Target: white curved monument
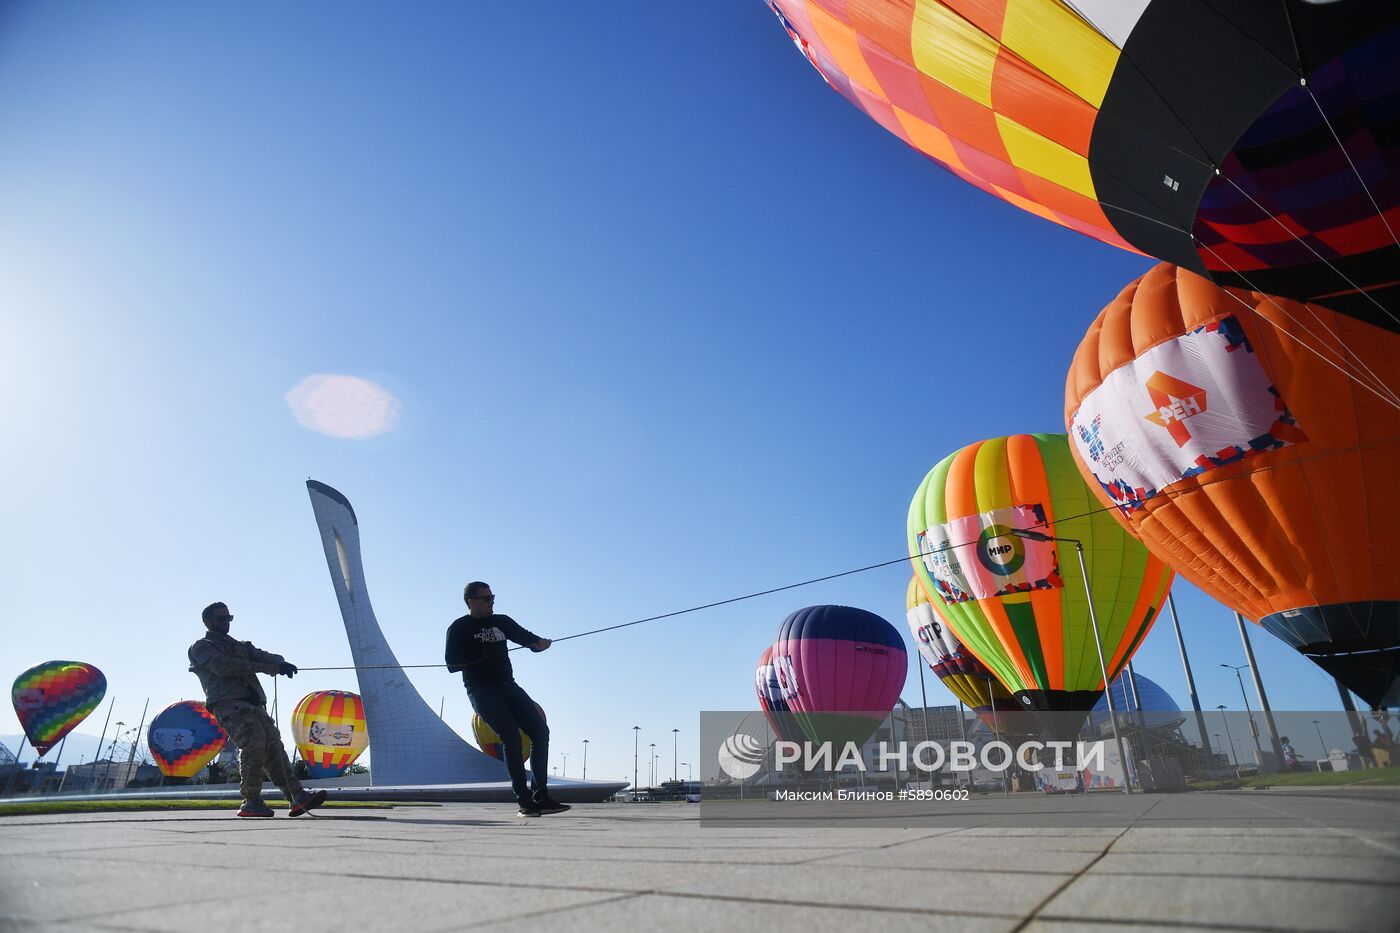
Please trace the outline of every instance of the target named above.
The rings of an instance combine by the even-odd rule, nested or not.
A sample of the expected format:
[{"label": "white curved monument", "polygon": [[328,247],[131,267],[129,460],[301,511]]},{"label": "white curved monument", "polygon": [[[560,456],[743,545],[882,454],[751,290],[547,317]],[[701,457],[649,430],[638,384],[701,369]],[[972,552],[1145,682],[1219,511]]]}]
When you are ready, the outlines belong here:
[{"label": "white curved monument", "polygon": [[361,563],[359,531],[355,513],[344,495],[323,483],[308,479],[307,486],[350,645],[371,742],[372,774],[375,785],[462,784],[509,781],[504,764],[483,754],[456,734],[426,703],[400,667],[373,613]]}]

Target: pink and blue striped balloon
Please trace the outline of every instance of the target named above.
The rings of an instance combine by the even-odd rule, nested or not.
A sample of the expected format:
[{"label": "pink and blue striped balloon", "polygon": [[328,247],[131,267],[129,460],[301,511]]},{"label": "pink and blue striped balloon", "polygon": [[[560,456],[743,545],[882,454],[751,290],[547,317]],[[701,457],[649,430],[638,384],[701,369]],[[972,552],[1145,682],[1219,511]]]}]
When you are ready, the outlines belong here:
[{"label": "pink and blue striped balloon", "polygon": [[846,606],[826,605],[803,608],[789,615],[780,626],[771,655],[782,689],[782,695],[807,737],[813,742],[864,743],[893,708],[908,673],[908,655],[902,636],[892,624],[870,611]]}]

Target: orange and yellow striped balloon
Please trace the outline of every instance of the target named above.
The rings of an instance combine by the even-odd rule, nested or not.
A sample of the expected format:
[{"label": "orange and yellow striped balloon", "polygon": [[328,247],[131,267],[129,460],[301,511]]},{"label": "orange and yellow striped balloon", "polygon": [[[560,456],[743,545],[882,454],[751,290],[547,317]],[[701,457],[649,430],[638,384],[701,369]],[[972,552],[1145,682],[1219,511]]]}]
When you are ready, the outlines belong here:
[{"label": "orange and yellow striped balloon", "polygon": [[299,753],[308,766],[313,778],[337,777],[343,774],[365,749],[369,742],[363,704],[359,696],[347,691],[329,690],[307,694],[297,705],[292,717],[292,727]]}]

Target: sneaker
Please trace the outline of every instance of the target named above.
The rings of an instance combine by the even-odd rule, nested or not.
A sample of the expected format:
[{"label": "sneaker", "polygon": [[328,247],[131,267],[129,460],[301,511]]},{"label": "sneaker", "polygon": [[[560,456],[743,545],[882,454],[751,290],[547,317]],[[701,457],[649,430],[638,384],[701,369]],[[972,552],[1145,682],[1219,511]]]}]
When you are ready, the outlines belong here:
[{"label": "sneaker", "polygon": [[532,805],[520,806],[517,816],[527,818],[539,818],[541,815],[541,810],[537,807]]},{"label": "sneaker", "polygon": [[547,796],[536,800],[534,806],[541,814],[555,814],[564,812],[570,810],[572,806],[555,801]]},{"label": "sneaker", "polygon": [[301,816],[311,810],[322,805],[327,800],[327,790],[317,790],[313,792],[302,791],[292,803],[288,815],[293,818]]},{"label": "sneaker", "polygon": [[236,815],[242,818],[272,818],[275,812],[263,802],[259,800],[257,801],[245,801]]}]

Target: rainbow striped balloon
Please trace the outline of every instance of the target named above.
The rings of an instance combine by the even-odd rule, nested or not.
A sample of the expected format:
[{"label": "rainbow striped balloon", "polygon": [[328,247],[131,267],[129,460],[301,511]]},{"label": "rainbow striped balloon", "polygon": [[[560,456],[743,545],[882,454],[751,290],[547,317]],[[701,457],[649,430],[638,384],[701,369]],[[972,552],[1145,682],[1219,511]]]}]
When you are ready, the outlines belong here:
[{"label": "rainbow striped balloon", "polygon": [[99,705],[106,692],[106,678],[97,667],[81,662],[55,660],[36,665],[19,675],[12,688],[12,701],[16,714],[27,737],[41,756],[58,743]]},{"label": "rainbow striped balloon", "polygon": [[292,727],[300,755],[307,764],[312,778],[336,777],[345,773],[368,745],[368,736],[362,699],[356,694],[335,689],[308,694],[297,704],[292,717]]}]

